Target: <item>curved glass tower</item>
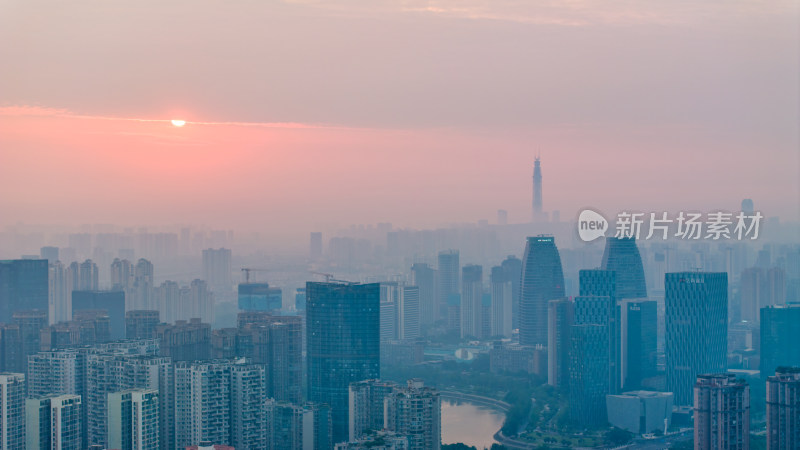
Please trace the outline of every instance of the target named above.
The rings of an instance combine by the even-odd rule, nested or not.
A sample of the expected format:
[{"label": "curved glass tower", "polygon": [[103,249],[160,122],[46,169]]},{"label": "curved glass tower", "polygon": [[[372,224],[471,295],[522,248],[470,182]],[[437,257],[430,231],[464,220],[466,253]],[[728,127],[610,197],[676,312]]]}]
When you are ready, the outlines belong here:
[{"label": "curved glass tower", "polygon": [[601,268],[616,272],[616,296],[617,300],[626,299],[646,298],[647,294],[644,271],[640,253],[636,244],[635,238],[625,238],[607,237]]},{"label": "curved glass tower", "polygon": [[527,237],[526,247],[522,263],[522,274],[519,311],[519,340],[521,345],[547,345],[548,331],[548,301],[565,297],[563,271],[559,253],[552,236]]}]

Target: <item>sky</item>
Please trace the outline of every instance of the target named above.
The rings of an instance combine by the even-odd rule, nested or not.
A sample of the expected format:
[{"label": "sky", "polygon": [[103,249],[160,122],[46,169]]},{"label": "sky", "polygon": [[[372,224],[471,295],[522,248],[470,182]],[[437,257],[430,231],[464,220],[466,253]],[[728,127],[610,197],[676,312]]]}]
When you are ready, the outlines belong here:
[{"label": "sky", "polygon": [[[195,224],[248,231],[302,234],[336,224],[391,222],[397,227],[430,227],[495,218],[497,209],[508,209],[510,223],[529,220],[533,158],[542,157],[544,209],[572,219],[586,205],[604,211],[738,210],[741,198],[751,198],[766,215],[796,221],[800,216],[800,35],[800,15],[796,1],[555,1],[473,0],[343,1],[77,0],[72,2],[0,0],[0,225],[23,223],[152,225]],[[187,120],[185,127],[174,127],[169,119]]]}]

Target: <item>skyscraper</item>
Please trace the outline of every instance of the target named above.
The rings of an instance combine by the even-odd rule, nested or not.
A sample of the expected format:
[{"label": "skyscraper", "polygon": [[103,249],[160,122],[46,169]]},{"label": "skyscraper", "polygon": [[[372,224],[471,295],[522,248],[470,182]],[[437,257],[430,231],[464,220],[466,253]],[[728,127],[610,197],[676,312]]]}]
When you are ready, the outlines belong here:
[{"label": "skyscraper", "polygon": [[532,213],[532,221],[534,222],[542,220],[543,216],[542,206],[542,178],[540,157],[536,156],[534,163],[533,184]]},{"label": "skyscraper", "polygon": [[12,314],[14,324],[19,326],[19,333],[21,348],[22,362],[22,366],[14,370],[24,371],[26,367],[25,363],[29,355],[37,353],[41,347],[41,330],[47,327],[48,321],[46,311],[38,310],[22,310]]},{"label": "skyscraper", "polygon": [[277,402],[270,399],[266,401],[265,416],[267,426],[266,431],[268,438],[268,450],[329,450],[333,445],[331,438],[331,412],[329,406],[322,404],[308,403],[301,405],[284,402]]},{"label": "skyscraper", "polygon": [[800,346],[797,345],[800,340],[800,304],[792,303],[784,306],[774,306],[761,308],[760,345],[761,349],[760,362],[760,369],[762,377],[767,377],[774,373],[779,366],[791,366],[800,367]]},{"label": "skyscraper", "polygon": [[517,329],[519,326],[519,308],[522,272],[522,261],[514,255],[510,255],[500,264],[511,283],[512,305],[512,329]]},{"label": "skyscraper", "polygon": [[74,290],[72,293],[72,315],[79,311],[94,310],[105,310],[109,317],[111,338],[116,340],[125,338],[125,306],[126,300],[124,291],[90,291]]},{"label": "skyscraper", "polygon": [[463,267],[462,274],[462,288],[460,312],[461,320],[460,330],[462,338],[467,337],[482,338],[482,300],[483,294],[482,271],[482,267],[477,265],[468,265]]},{"label": "skyscraper", "polygon": [[108,436],[109,448],[127,450],[145,450],[159,448],[159,399],[157,390],[150,390],[132,389],[108,394]]},{"label": "skyscraper", "polygon": [[24,310],[39,310],[48,313],[49,309],[48,280],[48,260],[0,260],[0,323],[10,323],[14,312]]},{"label": "skyscraper", "polygon": [[159,311],[153,310],[133,310],[126,312],[125,318],[125,335],[127,339],[152,339],[156,337],[156,326],[160,323],[159,316]]},{"label": "skyscraper", "polygon": [[238,284],[238,309],[241,311],[272,311],[279,312],[282,308],[282,290],[279,288],[272,287],[267,283],[254,283],[249,282]]},{"label": "skyscraper", "polygon": [[331,405],[333,442],[345,441],[348,436],[348,389],[350,383],[380,377],[379,307],[380,299],[380,284],[349,284],[308,282],[306,286],[307,298],[308,392],[311,401]]},{"label": "skyscraper", "polygon": [[439,393],[434,389],[425,386],[421,380],[417,379],[408,380],[407,387],[396,389],[385,398],[385,406],[384,428],[409,438],[409,450],[436,450],[441,448],[441,401]]},{"label": "skyscraper", "polygon": [[564,280],[560,256],[552,236],[528,237],[522,264],[522,273],[519,314],[519,342],[523,345],[547,345],[547,312],[549,300],[564,298]]},{"label": "skyscraper", "polygon": [[438,299],[439,317],[447,317],[448,305],[452,296],[458,296],[460,285],[460,264],[459,260],[460,256],[458,250],[446,250],[438,253],[438,268],[437,272],[438,276]]},{"label": "skyscraper", "polygon": [[496,336],[511,337],[512,327],[512,284],[510,278],[502,266],[496,266],[491,268],[491,329],[490,336]]},{"label": "skyscraper", "polygon": [[[83,423],[81,411],[81,397],[76,395],[54,395],[45,397],[26,399],[25,404],[26,438],[25,448],[29,450],[82,450],[81,441]],[[121,449],[125,447],[114,447]]]},{"label": "skyscraper", "polygon": [[674,393],[674,403],[679,406],[688,406],[692,404],[692,387],[700,373],[722,373],[726,371],[727,361],[727,273],[691,272],[680,272],[665,274],[665,346],[666,384],[667,390]]},{"label": "skyscraper", "polygon": [[712,374],[698,375],[694,388],[694,449],[699,450],[749,450],[750,424],[750,400],[749,387],[745,381],[737,379],[735,374]]},{"label": "skyscraper", "polygon": [[657,367],[657,301],[624,300],[620,306],[621,313],[620,328],[620,362],[622,390],[628,391],[642,388],[642,380],[656,375]]},{"label": "skyscraper", "polygon": [[175,427],[176,447],[180,448],[199,443],[205,440],[230,446],[231,390],[231,364],[226,361],[206,361],[204,362],[176,362],[174,366],[175,388]]},{"label": "skyscraper", "polygon": [[601,265],[602,269],[616,272],[616,294],[618,300],[635,298],[639,299],[647,297],[645,277],[640,253],[634,237],[626,238],[607,237]]},{"label": "skyscraper", "polygon": [[550,301],[548,306],[548,345],[547,349],[548,365],[548,384],[557,387],[566,392],[569,384],[570,349],[572,344],[571,337],[571,331],[574,324],[574,303],[567,298]]},{"label": "skyscraper", "polygon": [[800,368],[794,367],[782,367],[775,371],[774,376],[768,376],[766,384],[766,390],[767,450],[794,450],[800,446]]},{"label": "skyscraper", "polygon": [[608,270],[580,270],[579,275],[580,292],[581,296],[575,299],[575,324],[596,324],[606,326],[608,330],[608,364],[608,386],[610,394],[616,394],[620,392],[620,320],[620,312],[617,300],[617,283],[616,272]]},{"label": "skyscraper", "polygon": [[421,326],[420,321],[420,292],[417,286],[398,285],[399,294],[397,308],[397,338],[403,340],[419,339]]},{"label": "skyscraper", "polygon": [[71,320],[71,294],[72,290],[71,279],[65,266],[59,261],[54,261],[49,264],[49,308],[48,315],[50,324]]},{"label": "skyscraper", "polygon": [[[569,412],[572,423],[581,426],[598,426],[606,423],[606,396],[609,392],[608,379],[609,360],[608,355],[608,327],[604,325],[592,324],[577,324],[572,326],[571,333],[571,341],[569,375]],[[576,303],[576,315],[578,307]]]},{"label": "skyscraper", "polygon": [[223,248],[215,249],[208,248],[202,251],[203,267],[203,278],[208,284],[211,290],[216,293],[224,293],[230,291],[232,286],[231,271],[231,250]]},{"label": "skyscraper", "polygon": [[411,283],[419,288],[420,320],[423,325],[430,324],[438,320],[439,314],[439,308],[437,304],[436,287],[436,270],[423,263],[414,263],[411,268]]},{"label": "skyscraper", "polygon": [[236,364],[231,367],[231,379],[230,383],[231,399],[231,438],[230,445],[236,448],[267,448],[266,430],[263,411],[264,400],[267,396],[265,388],[265,369],[263,365]]},{"label": "skyscraper", "polygon": [[25,380],[25,375],[17,373],[0,373],[0,448],[5,449],[22,449],[25,445]]},{"label": "skyscraper", "polygon": [[349,384],[349,440],[354,441],[360,438],[369,430],[384,429],[384,400],[399,386],[392,382],[377,380],[365,380]]}]

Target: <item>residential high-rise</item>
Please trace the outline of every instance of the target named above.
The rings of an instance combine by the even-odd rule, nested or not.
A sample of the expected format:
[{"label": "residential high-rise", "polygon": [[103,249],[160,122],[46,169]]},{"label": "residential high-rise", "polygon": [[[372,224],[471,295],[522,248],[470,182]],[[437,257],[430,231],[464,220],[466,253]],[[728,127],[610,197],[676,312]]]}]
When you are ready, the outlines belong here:
[{"label": "residential high-rise", "polygon": [[37,353],[41,348],[41,330],[47,327],[48,323],[47,312],[40,310],[30,310],[26,311],[17,311],[13,313],[13,323],[19,327],[19,335],[21,347],[22,363],[22,368],[18,367],[14,370],[25,371],[25,361],[27,361],[28,356]]},{"label": "residential high-rise", "polygon": [[[572,326],[571,333],[571,341],[569,375],[569,411],[571,423],[581,426],[599,426],[606,423],[606,396],[609,392],[608,377],[609,358],[608,353],[608,327],[604,325],[592,324],[577,324]],[[576,298],[576,316],[578,307]]]},{"label": "residential high-rise", "polygon": [[125,322],[126,300],[124,291],[92,291],[74,290],[72,293],[72,315],[79,311],[94,310],[104,310],[109,316],[111,338],[116,340],[125,338],[125,333],[126,329]]},{"label": "residential high-rise", "polygon": [[10,323],[14,312],[26,310],[39,310],[48,313],[49,309],[48,278],[48,260],[0,260],[0,323]]},{"label": "residential high-rise", "polygon": [[481,338],[483,321],[482,314],[483,282],[482,266],[476,265],[465,265],[462,270],[462,289],[460,310],[461,322],[460,327],[461,337],[472,337]]},{"label": "residential high-rise", "polygon": [[79,450],[83,449],[81,440],[82,428],[81,397],[76,395],[54,395],[45,397],[26,399],[25,404],[26,438],[25,448],[29,450]]},{"label": "residential high-rise", "polygon": [[557,387],[566,392],[569,385],[570,349],[572,344],[571,337],[571,331],[574,324],[574,304],[572,300],[567,298],[550,301],[548,306],[548,345],[547,349],[548,365],[548,384]]},{"label": "residential high-rise", "polygon": [[607,237],[601,265],[602,269],[616,272],[616,294],[618,300],[627,299],[639,299],[647,297],[645,277],[640,253],[634,238],[616,237]]},{"label": "residential high-rise", "polygon": [[768,376],[766,384],[766,390],[767,450],[794,450],[800,446],[800,367],[782,367],[775,371],[775,376]]},{"label": "residential high-rise", "polygon": [[217,294],[229,292],[232,287],[232,282],[231,273],[232,269],[231,262],[231,250],[223,248],[215,249],[208,248],[202,251],[203,267],[203,278],[208,284],[211,290]]},{"label": "residential high-rise", "polygon": [[160,351],[162,355],[171,357],[174,361],[184,361],[205,360],[210,358],[211,342],[211,328],[210,324],[201,322],[200,319],[193,319],[187,322],[183,320],[176,321],[175,324],[159,324],[156,328],[156,336],[160,343]]},{"label": "residential high-rise", "polygon": [[579,270],[579,287],[580,297],[575,299],[575,324],[598,324],[608,327],[608,359],[608,382],[609,394],[616,394],[620,392],[620,312],[617,300],[617,289],[616,272],[608,270]]},{"label": "residential high-rise", "polygon": [[318,283],[310,282],[306,284],[307,300],[308,392],[311,401],[330,405],[332,414],[332,434],[334,443],[346,440],[348,435],[348,389],[351,382],[380,377],[379,307],[380,301],[380,284],[370,284]]},{"label": "residential high-rise", "polygon": [[512,329],[517,329],[519,326],[519,307],[521,286],[522,268],[522,261],[514,255],[510,255],[500,264],[507,277],[511,283],[512,307]]},{"label": "residential high-rise", "polygon": [[621,315],[620,322],[620,362],[622,390],[627,391],[641,389],[643,379],[655,376],[657,371],[657,301],[624,300],[620,306]]},{"label": "residential high-rise", "polygon": [[156,309],[154,294],[154,267],[152,263],[145,259],[139,259],[134,268],[134,276],[132,285],[126,294],[132,298],[127,302],[131,305],[127,309],[146,310]]},{"label": "residential high-rise", "polygon": [[132,310],[125,313],[125,335],[127,339],[152,339],[156,337],[156,326],[160,323],[159,316],[159,311],[155,310]]},{"label": "residential high-rise", "polygon": [[93,291],[99,289],[99,271],[97,265],[92,260],[88,259],[78,265],[78,271],[75,273],[77,281],[73,286],[74,289],[79,290]]},{"label": "residential high-rise", "polygon": [[205,440],[229,446],[231,410],[230,379],[231,363],[223,361],[185,362],[175,362],[174,368],[175,390],[175,428],[176,448],[183,448]]},{"label": "residential high-rise", "polygon": [[688,406],[692,404],[692,388],[699,374],[708,373],[724,373],[727,368],[727,273],[691,272],[680,272],[665,274],[665,345],[666,389],[674,393],[674,403],[679,406]]},{"label": "residential high-rise", "polygon": [[439,317],[443,318],[447,317],[447,312],[451,297],[459,295],[460,283],[460,256],[459,251],[455,250],[439,251],[437,273],[438,277],[437,290]]},{"label": "residential high-rise", "polygon": [[71,279],[66,268],[61,262],[56,260],[49,264],[49,287],[48,291],[49,299],[49,308],[48,315],[50,324],[71,320],[71,294],[72,290]]},{"label": "residential high-rise", "polygon": [[745,381],[737,379],[735,374],[720,373],[698,375],[694,388],[694,450],[749,450],[750,426],[750,397],[749,386]]},{"label": "residential high-rise", "polygon": [[135,271],[134,267],[130,261],[126,259],[115,258],[111,264],[110,273],[111,282],[113,290],[123,290],[128,291],[130,296],[130,289],[132,288],[135,276]]},{"label": "residential high-rise", "polygon": [[396,389],[385,398],[385,407],[384,428],[407,437],[409,441],[409,450],[436,450],[441,448],[441,400],[438,391],[429,387],[425,387],[422,381],[418,379],[413,379],[408,381],[407,387]]},{"label": "residential high-rise", "polygon": [[496,266],[491,268],[491,329],[490,336],[496,336],[511,337],[512,327],[512,284],[510,278],[502,266]]},{"label": "residential high-rise", "polygon": [[519,342],[523,345],[547,345],[547,310],[549,301],[564,298],[564,280],[560,256],[552,236],[527,237],[525,254],[523,259],[519,314]]},{"label": "residential high-rise", "polygon": [[790,303],[783,306],[769,306],[761,309],[760,342],[761,353],[760,358],[760,370],[763,378],[775,373],[777,367],[786,366],[800,367],[800,348],[797,344],[800,340],[800,303]]},{"label": "residential high-rise", "polygon": [[126,450],[144,450],[160,448],[159,417],[159,398],[157,390],[132,389],[108,394],[108,448]]},{"label": "residential high-rise", "polygon": [[369,430],[384,429],[384,400],[399,386],[395,383],[375,379],[377,380],[367,380],[351,383],[349,387],[349,440],[354,441],[360,438]]},{"label": "residential high-rise", "polygon": [[25,445],[25,395],[26,390],[25,383],[25,375],[18,373],[0,373],[0,448],[5,449],[22,449]]},{"label": "residential high-rise", "polygon": [[541,162],[539,157],[537,156],[534,162],[533,185],[532,212],[532,222],[540,221],[543,219],[542,202],[542,183]]},{"label": "residential high-rise", "polygon": [[397,339],[404,340],[410,340],[419,338],[421,333],[420,314],[420,292],[417,286],[398,285],[398,291],[399,293],[397,307]]},{"label": "residential high-rise", "polygon": [[330,409],[327,405],[310,403],[300,405],[284,402],[277,402],[270,399],[266,401],[265,416],[267,426],[266,431],[268,438],[268,444],[266,448],[270,450],[329,450],[333,445],[331,438],[331,422]]},{"label": "residential high-rise", "polygon": [[267,440],[265,418],[263,412],[264,400],[267,396],[265,385],[265,369],[263,365],[247,364],[236,364],[231,367],[230,393],[231,416],[230,420],[231,432],[230,445],[237,449],[254,448],[267,448]]}]

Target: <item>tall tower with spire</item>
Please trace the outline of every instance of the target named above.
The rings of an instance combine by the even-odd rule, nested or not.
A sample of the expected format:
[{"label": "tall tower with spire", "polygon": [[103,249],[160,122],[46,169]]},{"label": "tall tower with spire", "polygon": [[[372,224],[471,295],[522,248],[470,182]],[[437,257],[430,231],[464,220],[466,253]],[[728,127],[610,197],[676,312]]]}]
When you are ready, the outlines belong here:
[{"label": "tall tower with spire", "polygon": [[535,221],[541,220],[542,216],[542,178],[540,162],[540,158],[538,155],[535,159],[533,178],[533,189],[532,212],[532,220]]}]

